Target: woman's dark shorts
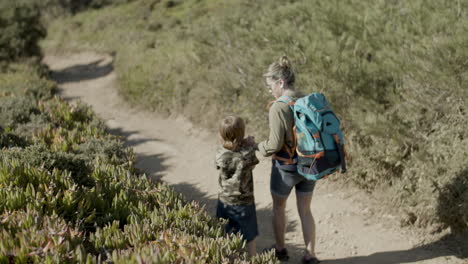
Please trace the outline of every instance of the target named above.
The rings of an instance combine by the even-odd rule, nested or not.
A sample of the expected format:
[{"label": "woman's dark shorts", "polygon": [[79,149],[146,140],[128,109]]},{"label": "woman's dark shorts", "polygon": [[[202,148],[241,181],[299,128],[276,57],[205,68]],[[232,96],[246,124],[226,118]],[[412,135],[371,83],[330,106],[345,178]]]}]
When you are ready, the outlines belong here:
[{"label": "woman's dark shorts", "polygon": [[297,195],[307,195],[312,194],[315,187],[316,181],[308,180],[301,175],[297,172],[291,172],[279,169],[275,165],[273,162],[271,173],[270,188],[271,193],[281,197],[288,197],[293,187],[295,187]]},{"label": "woman's dark shorts", "polygon": [[217,210],[216,215],[219,218],[223,218],[228,220],[228,224],[226,226],[226,232],[229,233],[231,232],[234,233],[240,232],[242,235],[244,240],[248,242],[252,241],[258,234],[258,230],[256,214],[256,209],[255,204],[249,205],[233,205],[225,204],[218,200]]}]

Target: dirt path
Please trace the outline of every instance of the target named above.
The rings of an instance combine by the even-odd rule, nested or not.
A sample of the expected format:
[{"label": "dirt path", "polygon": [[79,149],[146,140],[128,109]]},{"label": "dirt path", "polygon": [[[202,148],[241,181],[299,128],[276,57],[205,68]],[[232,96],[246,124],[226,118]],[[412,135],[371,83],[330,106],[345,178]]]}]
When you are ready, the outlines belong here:
[{"label": "dirt path", "polygon": [[[138,158],[137,166],[147,172],[151,177],[160,178],[190,199],[194,199],[205,205],[208,211],[214,215],[217,192],[217,175],[213,165],[214,150],[217,144],[216,137],[212,132],[196,129],[182,118],[160,118],[155,113],[132,109],[119,98],[116,87],[117,83],[110,56],[88,52],[68,55],[49,55],[44,59],[53,71],[53,77],[59,82],[62,97],[73,102],[80,100],[90,105],[99,116],[104,119],[111,132],[123,136],[127,145],[134,148]],[[389,215],[374,214],[370,199],[357,190],[338,188],[338,184],[322,181],[317,185],[312,206],[313,213],[317,224],[317,242],[316,251],[323,263],[375,263],[429,263],[433,264],[450,263],[467,263],[462,260],[452,256],[449,252],[440,248],[437,242],[421,246],[421,238],[412,234],[407,230],[398,230],[398,224],[395,218]],[[270,159],[261,159],[261,163],[254,171],[256,201],[260,234],[258,241],[258,250],[274,244],[270,221],[271,217],[271,199],[269,191],[269,183]],[[287,245],[292,258],[288,263],[300,263],[303,245],[301,228],[295,205],[295,195],[290,196],[287,207],[288,212]]]}]

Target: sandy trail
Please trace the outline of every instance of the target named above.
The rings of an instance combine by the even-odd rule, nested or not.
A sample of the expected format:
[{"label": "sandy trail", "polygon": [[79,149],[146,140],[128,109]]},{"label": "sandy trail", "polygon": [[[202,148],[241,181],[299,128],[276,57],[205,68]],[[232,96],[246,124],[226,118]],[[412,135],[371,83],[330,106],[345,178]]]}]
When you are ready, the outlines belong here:
[{"label": "sandy trail", "polygon": [[[217,176],[213,161],[217,140],[213,131],[206,131],[194,128],[191,124],[182,118],[161,118],[155,113],[131,108],[118,96],[116,76],[113,70],[113,61],[111,56],[87,52],[63,55],[47,55],[45,61],[53,72],[53,77],[59,83],[61,96],[72,102],[81,101],[91,106],[100,117],[105,120],[110,132],[122,136],[127,146],[134,148],[137,155],[137,167],[142,168],[150,177],[160,178],[190,199],[194,199],[205,205],[207,210],[214,215],[217,196]],[[421,238],[407,230],[400,230],[395,218],[390,215],[377,215],[372,208],[372,199],[352,188],[341,188],[335,182],[319,181],[316,187],[312,207],[317,226],[317,238],[316,253],[323,263],[332,263],[336,264],[355,263],[389,264],[400,263],[429,263],[433,264],[450,263],[467,263],[457,258],[434,242],[428,245],[421,245]],[[255,193],[260,234],[258,241],[258,250],[275,243],[271,227],[271,200],[269,189],[270,160],[261,158],[261,164],[254,170],[255,186]],[[289,263],[299,263],[303,250],[303,241],[300,222],[295,205],[295,196],[293,193],[288,200],[287,246],[291,256]]]}]

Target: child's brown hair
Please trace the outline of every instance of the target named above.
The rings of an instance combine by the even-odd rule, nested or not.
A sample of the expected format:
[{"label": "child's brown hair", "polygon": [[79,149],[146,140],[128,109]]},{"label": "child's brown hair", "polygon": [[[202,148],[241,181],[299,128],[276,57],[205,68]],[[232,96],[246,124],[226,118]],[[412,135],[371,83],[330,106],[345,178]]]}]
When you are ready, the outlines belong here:
[{"label": "child's brown hair", "polygon": [[221,121],[219,125],[219,133],[221,138],[223,142],[223,147],[230,150],[234,151],[240,148],[244,138],[245,132],[245,124],[242,118],[235,116],[228,116]]}]

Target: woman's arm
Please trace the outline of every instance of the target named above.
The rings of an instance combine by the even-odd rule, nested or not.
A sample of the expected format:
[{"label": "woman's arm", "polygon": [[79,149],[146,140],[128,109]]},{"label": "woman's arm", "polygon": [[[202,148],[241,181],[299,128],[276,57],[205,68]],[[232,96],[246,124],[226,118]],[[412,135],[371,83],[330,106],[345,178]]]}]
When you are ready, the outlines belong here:
[{"label": "woman's arm", "polygon": [[259,143],[258,145],[258,149],[262,155],[266,157],[274,154],[278,152],[282,147],[284,143],[285,134],[285,130],[284,109],[282,108],[286,107],[286,111],[289,107],[289,106],[285,104],[281,103],[274,103],[271,107],[269,113],[269,128],[270,130],[268,139]]}]

